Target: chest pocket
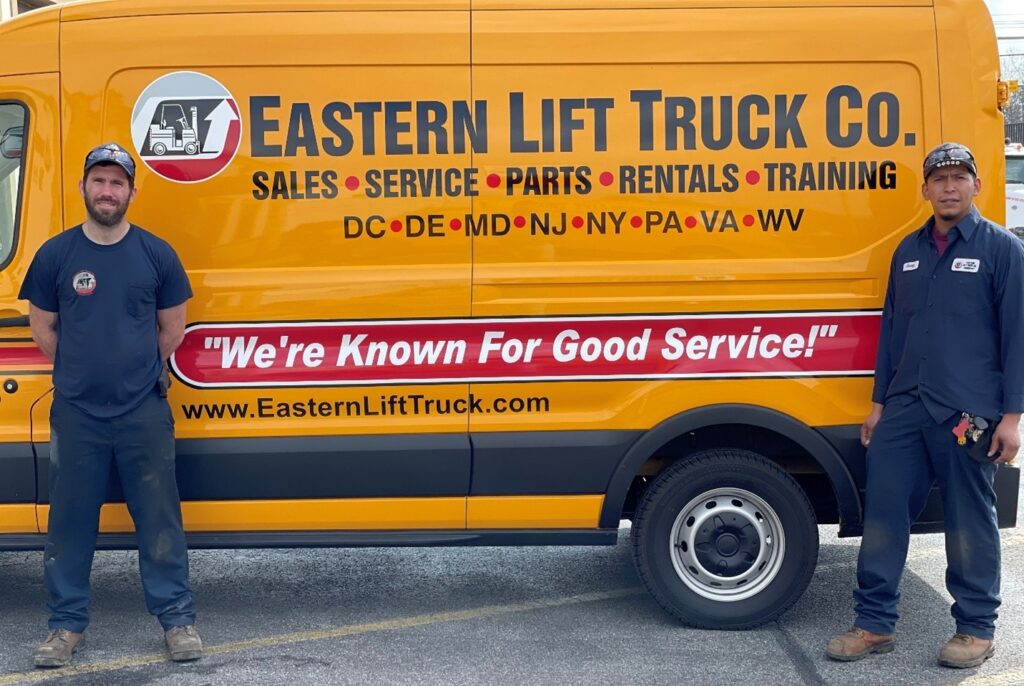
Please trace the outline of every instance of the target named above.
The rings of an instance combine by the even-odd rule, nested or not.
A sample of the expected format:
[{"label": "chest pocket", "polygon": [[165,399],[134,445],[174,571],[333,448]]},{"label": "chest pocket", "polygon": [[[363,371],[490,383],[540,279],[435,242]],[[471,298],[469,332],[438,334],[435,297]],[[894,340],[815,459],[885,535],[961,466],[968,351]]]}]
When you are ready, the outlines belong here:
[{"label": "chest pocket", "polygon": [[897,272],[894,281],[895,290],[894,295],[894,308],[897,313],[908,316],[913,315],[921,309],[923,300],[926,295],[928,287],[929,275],[926,268],[921,267],[916,269]]},{"label": "chest pocket", "polygon": [[949,311],[956,315],[962,315],[975,313],[981,310],[991,310],[994,306],[991,284],[991,275],[987,273],[982,265],[978,272],[953,272],[947,275],[949,287],[945,290]]},{"label": "chest pocket", "polygon": [[126,307],[128,314],[133,317],[140,319],[155,315],[155,287],[150,285],[132,284],[128,286],[126,297],[127,299]]}]

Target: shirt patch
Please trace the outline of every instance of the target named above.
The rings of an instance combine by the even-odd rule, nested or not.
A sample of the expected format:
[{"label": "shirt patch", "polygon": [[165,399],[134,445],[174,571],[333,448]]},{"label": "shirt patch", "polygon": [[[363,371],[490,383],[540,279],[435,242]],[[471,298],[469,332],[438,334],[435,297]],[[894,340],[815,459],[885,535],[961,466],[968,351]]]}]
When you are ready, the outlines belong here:
[{"label": "shirt patch", "polygon": [[912,261],[903,263],[903,272],[912,271],[918,269],[919,265],[919,261]]},{"label": "shirt patch", "polygon": [[958,258],[953,261],[952,266],[952,271],[958,272],[978,273],[980,266],[980,259],[974,259]]},{"label": "shirt patch", "polygon": [[81,296],[87,296],[92,294],[95,290],[97,284],[95,275],[89,271],[85,270],[81,270],[74,275],[72,279],[72,285],[77,294]]}]

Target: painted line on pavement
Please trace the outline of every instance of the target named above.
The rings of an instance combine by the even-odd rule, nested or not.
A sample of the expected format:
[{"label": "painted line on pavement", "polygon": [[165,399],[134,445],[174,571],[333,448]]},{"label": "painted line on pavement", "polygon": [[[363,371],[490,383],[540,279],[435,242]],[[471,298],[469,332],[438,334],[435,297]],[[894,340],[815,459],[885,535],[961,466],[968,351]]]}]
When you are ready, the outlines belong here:
[{"label": "painted line on pavement", "polygon": [[[339,627],[332,629],[291,633],[208,646],[203,650],[206,657],[303,642],[318,641],[377,632],[399,630],[449,622],[466,621],[550,608],[629,597],[645,593],[640,586],[616,590],[537,600],[505,605],[495,605],[466,610],[437,613]],[[165,653],[153,653],[94,663],[77,664],[55,670],[38,670],[0,675],[0,686],[10,686],[69,678],[83,675],[110,672],[131,668],[170,662]]]},{"label": "painted line on pavement", "polygon": [[[956,682],[957,686],[1020,686],[1024,681],[1024,669],[1020,669],[1000,673],[990,674],[979,674],[971,677],[963,681]],[[997,650],[996,657],[998,657],[998,641],[997,644]]]}]

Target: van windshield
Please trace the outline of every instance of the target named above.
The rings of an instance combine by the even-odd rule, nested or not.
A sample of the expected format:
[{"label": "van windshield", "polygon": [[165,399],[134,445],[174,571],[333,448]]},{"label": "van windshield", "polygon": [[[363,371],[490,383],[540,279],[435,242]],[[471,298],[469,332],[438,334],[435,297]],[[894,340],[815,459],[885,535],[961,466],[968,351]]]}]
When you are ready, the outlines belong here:
[{"label": "van windshield", "polygon": [[19,201],[21,189],[21,174],[25,150],[25,107],[19,104],[9,103],[0,103],[0,264],[7,263],[15,244]]}]

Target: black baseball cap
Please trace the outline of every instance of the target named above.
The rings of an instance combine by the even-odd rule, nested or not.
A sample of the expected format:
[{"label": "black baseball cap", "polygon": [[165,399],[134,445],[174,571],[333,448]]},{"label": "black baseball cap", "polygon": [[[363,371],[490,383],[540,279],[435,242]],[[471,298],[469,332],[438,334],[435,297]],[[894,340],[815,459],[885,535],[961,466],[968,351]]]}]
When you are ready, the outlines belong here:
[{"label": "black baseball cap", "polygon": [[972,153],[966,146],[958,143],[950,142],[940,145],[928,153],[924,161],[923,170],[925,180],[936,168],[951,166],[962,166],[968,169],[973,175],[977,176],[976,162]]},{"label": "black baseball cap", "polygon": [[134,183],[136,168],[135,161],[127,150],[116,143],[108,143],[92,149],[85,158],[83,177],[87,176],[89,169],[98,164],[115,164],[121,167]]}]

